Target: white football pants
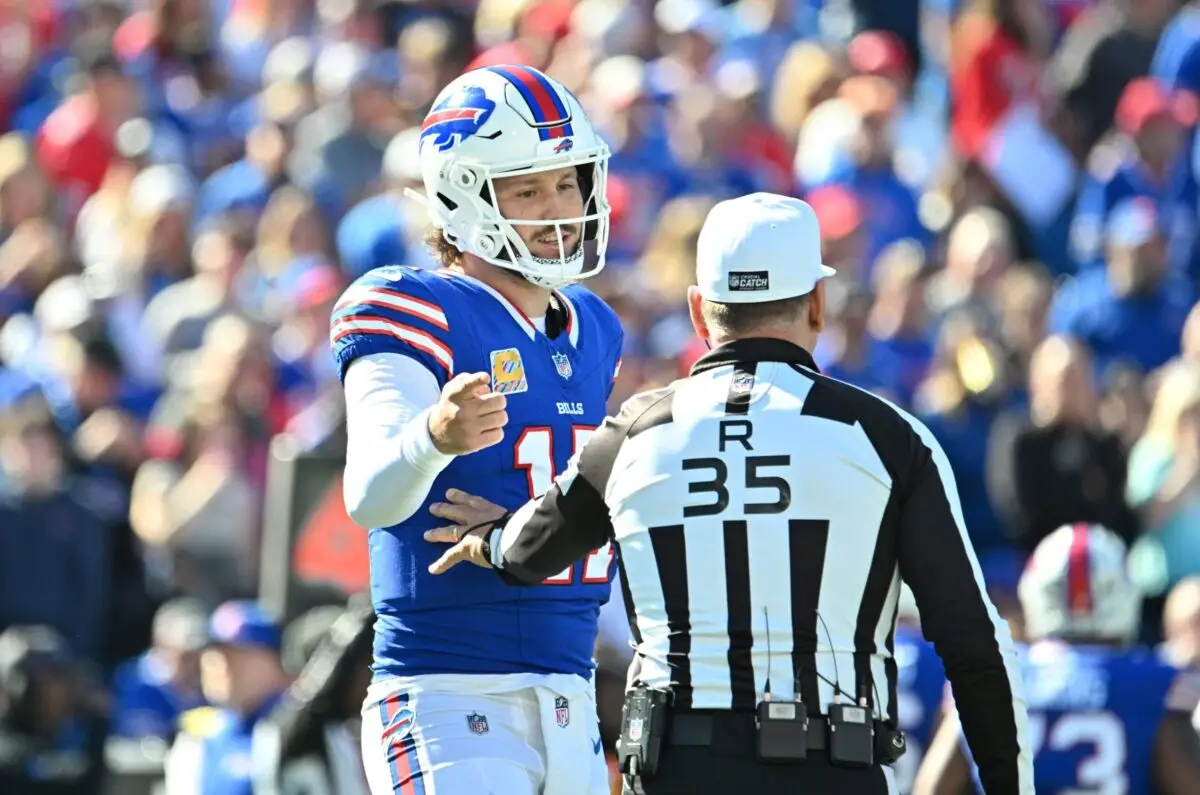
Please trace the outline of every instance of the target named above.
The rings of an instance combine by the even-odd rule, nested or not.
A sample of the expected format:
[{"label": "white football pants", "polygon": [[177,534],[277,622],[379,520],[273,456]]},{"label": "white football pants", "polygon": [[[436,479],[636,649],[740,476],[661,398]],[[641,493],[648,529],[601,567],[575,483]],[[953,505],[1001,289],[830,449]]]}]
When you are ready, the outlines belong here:
[{"label": "white football pants", "polygon": [[363,761],[373,795],[609,795],[608,770],[600,739],[593,683],[572,675],[513,674],[509,675],[432,675],[396,678],[371,685],[364,704],[362,728]]}]

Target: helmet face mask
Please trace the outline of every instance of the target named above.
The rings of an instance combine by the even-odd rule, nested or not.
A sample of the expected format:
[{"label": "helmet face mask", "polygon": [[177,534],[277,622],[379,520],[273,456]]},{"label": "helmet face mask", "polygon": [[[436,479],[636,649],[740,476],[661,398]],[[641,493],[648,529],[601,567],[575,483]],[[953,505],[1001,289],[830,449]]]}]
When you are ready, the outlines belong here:
[{"label": "helmet face mask", "polygon": [[[442,92],[423,124],[420,155],[430,219],[448,242],[488,263],[513,271],[539,286],[554,288],[597,274],[604,266],[609,232],[610,209],[606,194],[609,149],[595,132],[575,98],[567,90],[531,68],[510,66],[475,70],[457,79]],[[544,174],[566,168],[575,168],[582,200],[582,212],[564,218],[507,218],[500,209],[501,187],[506,179]],[[534,254],[517,226],[531,236],[552,232],[558,252],[551,256]],[[531,110],[528,85],[538,86],[540,111]],[[595,260],[586,266],[585,242],[595,243]]]}]

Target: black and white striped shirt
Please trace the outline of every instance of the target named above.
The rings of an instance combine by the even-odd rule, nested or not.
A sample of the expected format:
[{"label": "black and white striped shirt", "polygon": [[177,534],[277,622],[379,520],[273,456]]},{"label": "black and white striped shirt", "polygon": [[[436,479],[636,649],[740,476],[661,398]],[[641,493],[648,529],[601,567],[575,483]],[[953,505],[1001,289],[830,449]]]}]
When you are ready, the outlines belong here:
[{"label": "black and white striped shirt", "polygon": [[1033,793],[1024,703],[1013,645],[1006,625],[990,602],[965,530],[954,478],[942,448],[919,421],[876,396],[820,374],[807,351],[780,340],[753,339],[728,343],[700,359],[687,379],[634,397],[594,435],[579,458],[544,497],[521,508],[493,538],[502,576],[515,582],[536,584],[613,538],[618,543],[624,596],[637,646],[629,681],[674,691],[676,708],[753,710],[768,686],[775,699],[799,694],[811,711],[824,714],[838,691],[866,701],[896,725],[898,672],[891,652],[901,577],[909,584],[921,613],[923,630],[943,660],[966,735],[987,793]]}]

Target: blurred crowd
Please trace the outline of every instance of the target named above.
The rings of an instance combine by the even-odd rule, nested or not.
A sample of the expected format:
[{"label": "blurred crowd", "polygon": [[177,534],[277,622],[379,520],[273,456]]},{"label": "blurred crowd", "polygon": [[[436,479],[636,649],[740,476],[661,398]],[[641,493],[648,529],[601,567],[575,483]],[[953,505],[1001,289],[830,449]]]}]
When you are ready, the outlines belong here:
[{"label": "blurred crowd", "polygon": [[[635,391],[677,378],[703,350],[689,328],[683,300],[706,210],[723,197],[759,190],[796,194],[811,202],[821,223],[832,314],[816,358],[824,371],[890,398],[929,424],[952,462],[967,524],[997,603],[1009,606],[1025,554],[1063,522],[1100,521],[1126,538],[1147,603],[1144,641],[1160,641],[1163,596],[1200,566],[1200,310],[1193,309],[1200,270],[1200,4],[1166,0],[108,0],[0,0],[0,525],[0,628],[46,626],[62,636],[62,654],[87,662],[110,695],[101,729],[77,732],[80,748],[102,733],[170,737],[177,713],[203,702],[194,652],[206,631],[174,607],[154,621],[163,602],[180,597],[203,618],[224,601],[255,596],[270,440],[289,433],[300,451],[340,454],[344,408],[327,338],[330,310],[346,283],[389,262],[431,267],[424,210],[403,192],[420,186],[417,127],[440,87],[469,67],[518,61],[542,68],[575,91],[610,144],[613,227],[607,270],[588,283],[621,313],[627,341],[614,407]],[[162,721],[139,717],[126,695],[148,683],[167,693]],[[627,640],[618,620],[609,647]]]}]

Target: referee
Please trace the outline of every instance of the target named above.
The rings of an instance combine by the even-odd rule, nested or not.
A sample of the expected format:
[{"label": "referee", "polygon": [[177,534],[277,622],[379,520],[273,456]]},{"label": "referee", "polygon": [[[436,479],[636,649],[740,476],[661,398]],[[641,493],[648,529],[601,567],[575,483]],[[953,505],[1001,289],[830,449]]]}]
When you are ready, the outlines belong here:
[{"label": "referee", "polygon": [[1034,793],[1025,707],[1009,631],[988,599],[963,522],[953,474],[938,443],[921,423],[882,399],[819,373],[811,354],[825,321],[827,267],[820,264],[820,234],[813,210],[800,200],[761,193],[722,202],[712,209],[699,237],[696,286],[688,291],[693,328],[713,347],[684,380],[634,397],[592,437],[582,454],[545,495],[508,516],[486,501],[455,492],[433,512],[456,523],[426,537],[458,544],[430,568],[436,574],[462,561],[493,567],[512,584],[537,584],[608,541],[617,542],[626,605],[636,642],[619,751],[629,792],[674,795],[718,792],[879,794],[897,792],[890,766],[905,748],[897,726],[897,669],[891,652],[901,577],[913,591],[925,632],[943,661],[968,743],[987,795]]}]

